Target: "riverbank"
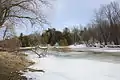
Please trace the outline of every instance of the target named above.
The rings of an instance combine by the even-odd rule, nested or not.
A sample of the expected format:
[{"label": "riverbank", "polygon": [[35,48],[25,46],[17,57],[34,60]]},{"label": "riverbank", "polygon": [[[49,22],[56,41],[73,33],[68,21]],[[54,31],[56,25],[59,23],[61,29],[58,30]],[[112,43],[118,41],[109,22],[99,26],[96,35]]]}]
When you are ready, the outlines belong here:
[{"label": "riverbank", "polygon": [[24,70],[29,66],[33,64],[34,63],[30,61],[25,58],[26,56],[28,56],[23,53],[19,53],[15,54],[17,53],[7,52],[0,52],[0,80],[26,80],[26,78],[21,76],[23,74],[18,71],[20,71]]}]

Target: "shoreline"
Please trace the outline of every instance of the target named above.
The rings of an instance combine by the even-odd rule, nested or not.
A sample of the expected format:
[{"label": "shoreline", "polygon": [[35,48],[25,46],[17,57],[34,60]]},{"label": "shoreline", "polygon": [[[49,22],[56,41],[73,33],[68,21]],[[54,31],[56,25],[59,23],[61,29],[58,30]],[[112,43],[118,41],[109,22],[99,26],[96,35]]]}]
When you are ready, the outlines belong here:
[{"label": "shoreline", "polygon": [[0,80],[27,80],[27,78],[23,76],[20,76],[23,74],[19,71],[23,71],[28,67],[33,64],[35,63],[31,61],[26,59],[27,55],[23,53],[20,53],[22,52],[15,54],[17,53],[7,52],[0,52],[0,65],[1,63],[0,68]]}]

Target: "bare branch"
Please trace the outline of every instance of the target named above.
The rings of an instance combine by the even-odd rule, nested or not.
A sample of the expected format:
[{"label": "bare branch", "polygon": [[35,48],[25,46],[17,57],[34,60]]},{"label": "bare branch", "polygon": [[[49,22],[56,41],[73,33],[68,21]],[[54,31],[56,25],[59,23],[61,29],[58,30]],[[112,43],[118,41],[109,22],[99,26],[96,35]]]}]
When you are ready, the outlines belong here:
[{"label": "bare branch", "polygon": [[12,18],[12,19],[15,18],[26,19],[30,21],[32,25],[34,24],[38,24],[43,25],[41,24],[46,24],[47,22],[46,18],[42,11],[42,7],[49,5],[50,5],[49,1],[47,0],[0,0],[1,5],[0,6],[0,27],[2,27],[2,26],[5,22],[6,21]]}]

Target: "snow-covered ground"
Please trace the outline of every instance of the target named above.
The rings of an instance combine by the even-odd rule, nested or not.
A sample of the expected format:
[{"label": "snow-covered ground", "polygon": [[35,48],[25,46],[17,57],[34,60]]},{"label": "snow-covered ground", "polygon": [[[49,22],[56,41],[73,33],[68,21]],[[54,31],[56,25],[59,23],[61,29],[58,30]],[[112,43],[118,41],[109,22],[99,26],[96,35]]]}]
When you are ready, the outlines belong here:
[{"label": "snow-covered ground", "polygon": [[[26,76],[27,76],[28,80],[120,80],[120,75],[119,77],[120,71],[120,56],[114,56],[103,54],[97,54],[78,52],[63,53],[62,54],[70,54],[72,56],[67,56],[65,57],[64,55],[60,56],[54,56],[54,53],[56,54],[54,51],[52,55],[48,55],[47,57],[42,58],[38,58],[38,56],[32,53],[28,52],[27,54],[29,55],[28,58],[36,62],[34,65],[30,66],[30,68],[41,70],[41,69],[45,70],[45,73],[37,72],[27,72],[23,75]],[[57,53],[60,55],[61,53]]]},{"label": "snow-covered ground", "polygon": [[[87,47],[86,44],[80,44],[80,45],[70,45],[70,46],[47,46],[47,47],[42,47],[40,46],[41,49],[44,49],[45,48],[49,50],[50,49],[56,48],[59,49],[59,48],[62,49],[62,48],[67,48],[70,49],[72,51],[76,52],[77,51],[77,52],[82,52],[83,51],[83,52],[98,52],[99,53],[100,52],[100,53],[104,53],[105,51],[106,53],[115,53],[116,55],[120,55],[120,48],[109,48],[107,46],[118,46],[118,45],[106,45],[105,47],[102,48],[100,48],[100,44],[95,44],[96,45],[96,47]],[[119,46],[120,46],[120,45]]]},{"label": "snow-covered ground", "polygon": [[[82,45],[75,45],[77,46],[73,45],[71,45],[67,47],[71,48],[72,51],[80,51],[93,52],[104,52],[108,53],[106,52],[111,53],[119,53],[116,55],[120,55],[120,48],[111,48],[105,47],[101,48],[97,46],[100,46],[96,44],[97,47],[86,47],[86,45],[84,44],[80,44]],[[115,45],[114,44],[114,46],[115,46]]]},{"label": "snow-covered ground", "polygon": [[86,45],[84,44],[80,44],[82,45],[70,45],[69,48],[86,48]]}]

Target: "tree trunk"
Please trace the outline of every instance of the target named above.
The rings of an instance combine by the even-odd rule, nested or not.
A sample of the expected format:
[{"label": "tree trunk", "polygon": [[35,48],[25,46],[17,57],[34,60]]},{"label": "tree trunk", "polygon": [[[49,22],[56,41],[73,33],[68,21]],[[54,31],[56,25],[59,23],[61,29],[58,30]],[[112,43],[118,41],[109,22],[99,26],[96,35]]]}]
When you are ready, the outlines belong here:
[{"label": "tree trunk", "polygon": [[117,36],[114,40],[114,44],[117,45],[119,45],[119,42]]}]

